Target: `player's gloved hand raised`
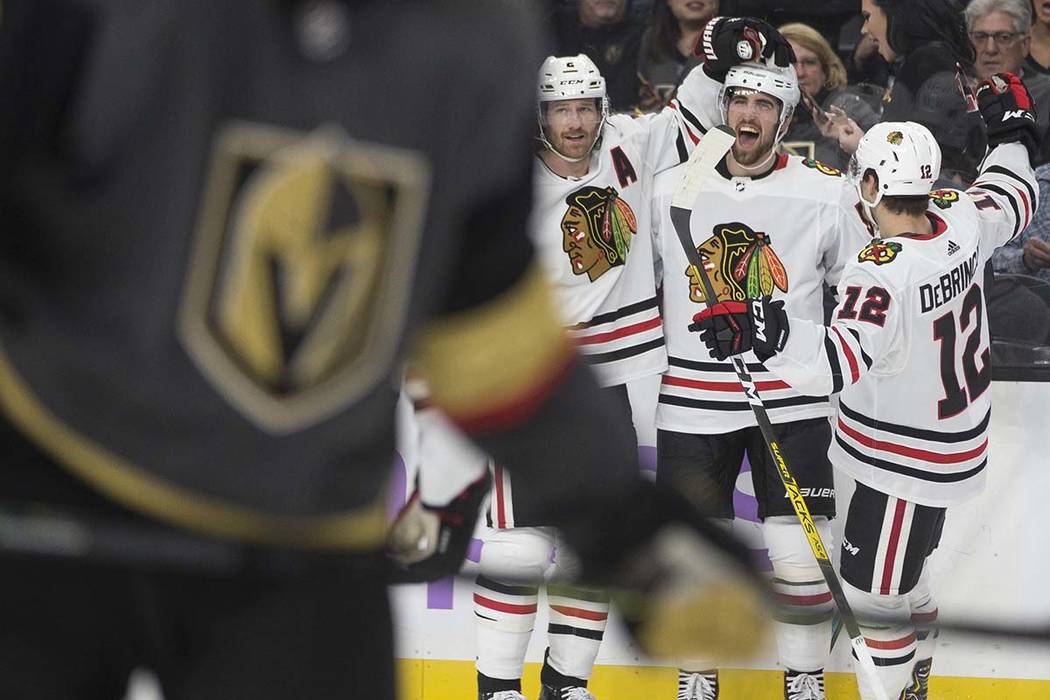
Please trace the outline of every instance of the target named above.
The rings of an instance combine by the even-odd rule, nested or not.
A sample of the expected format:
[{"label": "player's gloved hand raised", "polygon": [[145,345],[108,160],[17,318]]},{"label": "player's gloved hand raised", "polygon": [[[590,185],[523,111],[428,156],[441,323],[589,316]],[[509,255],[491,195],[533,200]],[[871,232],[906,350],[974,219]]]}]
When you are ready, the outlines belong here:
[{"label": "player's gloved hand raised", "polygon": [[754,18],[716,17],[707,24],[694,49],[694,55],[704,58],[704,70],[712,78],[722,81],[730,68],[744,62],[772,61],[776,66],[787,67],[795,62],[795,54],[790,44],[770,23]]},{"label": "player's gloved hand raised", "polygon": [[987,128],[989,148],[1004,143],[1019,142],[1026,146],[1033,163],[1039,154],[1041,137],[1038,129],[1034,105],[1030,93],[1018,76],[1012,73],[998,73],[979,83],[974,90],[979,110]]},{"label": "player's gloved hand raised", "polygon": [[742,302],[721,302],[694,315],[688,330],[700,333],[700,338],[719,361],[752,350],[760,361],[765,361],[783,349],[789,334],[789,324],[783,301],[772,301],[769,296]]},{"label": "player's gloved hand raised", "polygon": [[387,553],[396,566],[392,576],[393,582],[401,583],[431,581],[457,573],[462,566],[478,518],[480,505],[491,486],[491,475],[486,468],[484,475],[469,485],[448,503],[440,507],[422,503],[418,485],[391,525],[387,538]]},{"label": "player's gloved hand raised", "polygon": [[603,509],[604,517],[581,519],[580,525],[562,530],[581,568],[580,581],[608,589],[632,636],[648,655],[666,658],[700,656],[714,660],[740,658],[754,653],[763,646],[769,629],[772,607],[766,584],[751,563],[747,549],[670,488],[640,479],[640,488],[632,491],[624,507]]}]

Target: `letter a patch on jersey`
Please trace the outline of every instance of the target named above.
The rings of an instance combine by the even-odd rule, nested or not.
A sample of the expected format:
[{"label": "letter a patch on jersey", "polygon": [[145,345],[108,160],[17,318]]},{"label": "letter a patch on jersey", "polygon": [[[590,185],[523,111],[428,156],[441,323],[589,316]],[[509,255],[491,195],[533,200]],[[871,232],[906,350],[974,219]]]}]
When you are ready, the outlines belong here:
[{"label": "letter a patch on jersey", "polygon": [[858,255],[858,262],[871,262],[877,265],[887,264],[893,261],[902,249],[902,245],[894,241],[884,241],[876,239],[869,243]]},{"label": "letter a patch on jersey", "polygon": [[409,301],[413,268],[418,252],[429,185],[429,165],[422,156],[398,149],[353,141],[341,133],[319,131],[309,135],[257,125],[239,124],[227,127],[216,141],[179,320],[179,336],[203,374],[238,411],[265,430],[278,433],[301,429],[352,405],[386,375],[395,357]]}]

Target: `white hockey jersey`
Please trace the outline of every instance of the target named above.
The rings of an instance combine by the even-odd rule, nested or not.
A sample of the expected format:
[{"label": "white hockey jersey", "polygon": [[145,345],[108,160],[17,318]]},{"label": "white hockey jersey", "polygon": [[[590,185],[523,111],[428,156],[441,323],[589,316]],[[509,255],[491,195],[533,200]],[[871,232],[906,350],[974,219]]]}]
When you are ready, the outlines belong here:
[{"label": "white hockey jersey", "polygon": [[[702,255],[720,302],[767,295],[783,300],[790,315],[818,322],[823,320],[823,281],[835,286],[849,256],[871,238],[858,210],[856,192],[836,170],[797,156],[780,155],[772,172],[755,178],[730,176],[723,163],[719,176],[711,176],[693,205],[690,225],[693,242]],[[703,287],[692,271],[669,217],[670,201],[682,173],[678,168],[659,175],[653,205],[660,218],[654,229],[663,285],[664,325],[670,365],[662,378],[655,423],[659,429],[696,434],[719,434],[757,425],[756,421],[730,363],[716,361],[689,326],[694,315],[705,308]],[[830,415],[831,409],[828,397],[805,396],[765,370],[751,352],[744,356],[773,423],[780,423]]]},{"label": "white hockey jersey", "polygon": [[977,495],[983,488],[989,448],[990,391],[989,333],[983,293],[983,269],[993,251],[1025,228],[1037,206],[1038,189],[1023,146],[1006,143],[990,152],[973,187],[965,191],[939,190],[932,193],[928,215],[934,226],[933,234],[897,236],[869,243],[846,267],[839,286],[840,303],[829,327],[792,317],[789,337],[783,352],[766,362],[767,368],[794,387],[811,395],[841,391],[835,434],[829,454],[834,465],[875,490],[930,507],[946,507]]},{"label": "white hockey jersey", "polygon": [[540,261],[556,289],[564,319],[583,356],[593,368],[602,387],[622,384],[632,379],[662,372],[667,362],[653,270],[650,211],[654,174],[685,161],[707,128],[720,122],[717,106],[718,83],[696,68],[686,77],[673,102],[657,114],[640,116],[612,115],[604,125],[601,141],[593,153],[588,174],[577,180],[556,175],[540,162],[536,165],[533,208],[529,227]]}]

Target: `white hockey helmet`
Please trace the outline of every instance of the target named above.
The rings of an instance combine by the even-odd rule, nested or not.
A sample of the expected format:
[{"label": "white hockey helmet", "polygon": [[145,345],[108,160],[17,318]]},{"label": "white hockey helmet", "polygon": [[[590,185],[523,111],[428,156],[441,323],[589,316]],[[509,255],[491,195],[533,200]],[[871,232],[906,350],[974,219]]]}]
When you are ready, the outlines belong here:
[{"label": "white hockey helmet", "polygon": [[[939,174],[941,163],[941,151],[934,137],[927,127],[915,122],[883,122],[874,125],[866,132],[850,161],[847,171],[848,176],[856,188],[862,202],[868,207],[875,208],[884,196],[925,196],[929,194]],[[873,202],[865,200],[861,188],[864,174],[871,169],[878,178],[878,191]]]},{"label": "white hockey helmet", "polygon": [[537,84],[537,115],[540,132],[540,139],[546,147],[561,157],[573,163],[583,159],[571,159],[558,152],[549,142],[544,131],[546,122],[544,104],[555,101],[592,98],[599,101],[599,107],[601,118],[593,147],[597,143],[609,113],[609,104],[606,87],[606,81],[592,60],[584,54],[573,56],[548,56],[540,68]]},{"label": "white hockey helmet", "polygon": [[801,97],[797,74],[793,66],[782,67],[771,64],[750,62],[737,65],[729,69],[722,87],[719,92],[718,98],[723,124],[727,121],[729,101],[736,89],[745,89],[763,93],[780,100],[781,108],[776,143],[786,134],[791,117]]}]

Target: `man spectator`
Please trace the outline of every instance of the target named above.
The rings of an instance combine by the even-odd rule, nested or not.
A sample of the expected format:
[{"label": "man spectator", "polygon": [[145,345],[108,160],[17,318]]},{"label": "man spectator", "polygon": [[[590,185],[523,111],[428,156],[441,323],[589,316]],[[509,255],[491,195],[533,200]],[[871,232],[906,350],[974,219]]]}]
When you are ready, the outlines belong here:
[{"label": "man spectator", "polygon": [[[976,54],[975,66],[978,78],[984,80],[997,73],[1006,72],[1018,74],[1023,80],[1031,93],[1038,121],[1039,133],[1045,135],[1050,124],[1050,77],[1029,68],[1025,61],[1031,45],[1032,11],[1028,0],[971,0],[965,11],[967,30]],[[1045,146],[1038,162],[1047,162],[1048,157]]]},{"label": "man spectator", "polygon": [[606,80],[610,105],[613,111],[627,111],[637,104],[641,84],[636,70],[645,24],[629,10],[633,0],[580,0],[576,7],[565,6],[555,15],[554,25],[557,55],[586,54],[595,64]]},{"label": "man spectator", "polygon": [[1050,73],[1050,0],[1033,0],[1034,18],[1031,34],[1031,44],[1028,56],[1026,60],[1028,66],[1033,70],[1043,73]]}]

